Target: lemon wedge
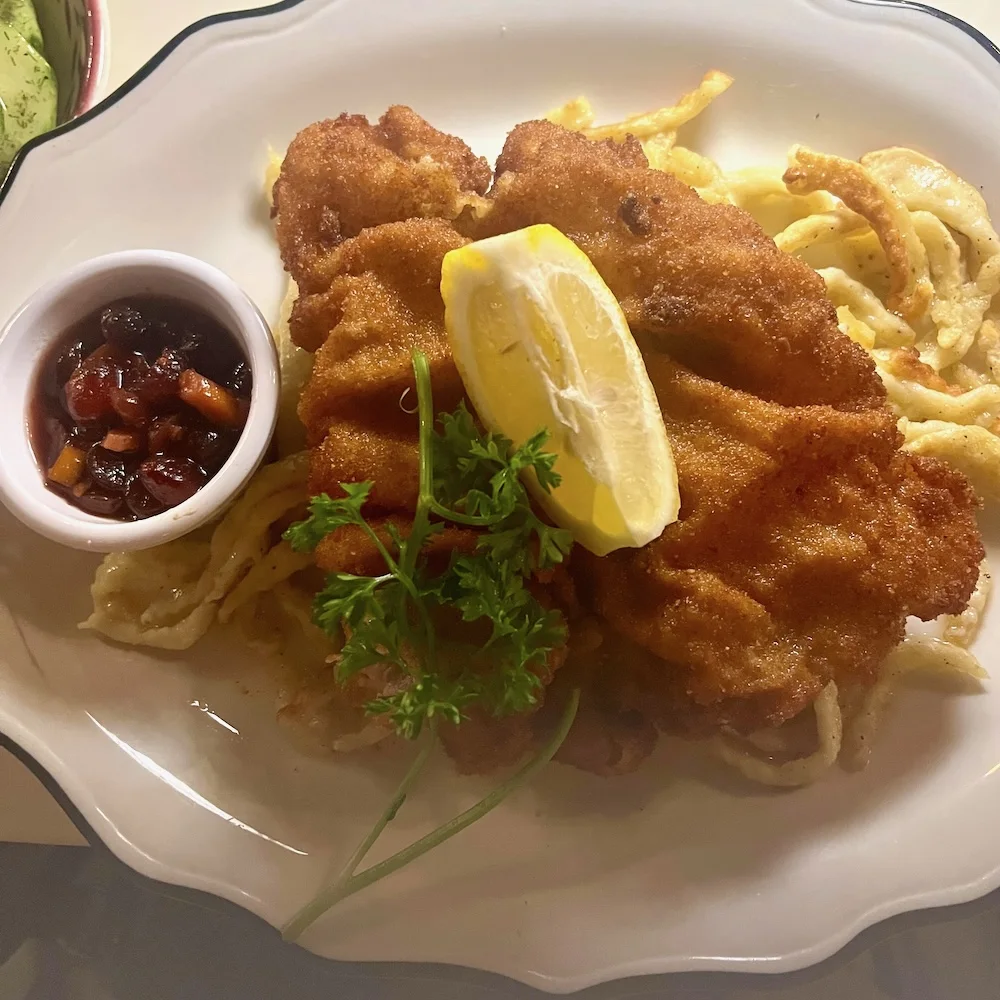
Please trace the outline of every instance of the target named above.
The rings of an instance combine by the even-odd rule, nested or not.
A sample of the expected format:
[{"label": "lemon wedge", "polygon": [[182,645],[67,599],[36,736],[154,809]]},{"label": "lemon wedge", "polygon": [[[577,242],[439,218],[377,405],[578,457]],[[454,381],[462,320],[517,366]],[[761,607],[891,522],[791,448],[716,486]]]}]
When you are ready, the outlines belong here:
[{"label": "lemon wedge", "polygon": [[537,225],[480,241],[449,252],[443,259],[441,288],[451,349],[470,399],[484,425],[520,444],[544,427],[550,434],[545,449],[554,452],[562,483],[549,495],[535,481],[528,486],[558,526],[567,528],[582,545],[599,556],[622,547],[639,547],[658,537],[666,525],[677,519],[680,505],[676,469],[655,393],[621,307],[585,253],[552,225]]}]

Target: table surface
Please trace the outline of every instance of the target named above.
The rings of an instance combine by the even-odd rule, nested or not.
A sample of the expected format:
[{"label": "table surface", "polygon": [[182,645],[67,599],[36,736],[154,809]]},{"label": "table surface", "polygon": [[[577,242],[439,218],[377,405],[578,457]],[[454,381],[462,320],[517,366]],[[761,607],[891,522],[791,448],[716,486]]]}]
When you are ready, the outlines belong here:
[{"label": "table surface", "polygon": [[[93,1000],[169,997],[254,998],[295,996],[297,1000],[337,998],[526,998],[540,994],[485,974],[429,967],[361,966],[326,962],[280,942],[276,934],[256,918],[222,901],[155,883],[128,870],[101,847],[78,850],[86,841],[56,802],[22,764],[0,748],[0,1000],[51,1000],[61,996]],[[1000,996],[1000,891],[982,900],[961,906],[902,916],[866,931],[840,954],[809,971],[783,976],[692,975],[648,978],[600,987],[583,994],[593,1000],[645,996],[752,1000],[778,995],[804,1000],[978,1000]],[[107,0],[111,37],[103,92],[113,91],[174,35],[195,20],[214,13],[254,6],[251,0]],[[938,0],[932,5],[959,16],[1000,42],[1000,0]]]}]

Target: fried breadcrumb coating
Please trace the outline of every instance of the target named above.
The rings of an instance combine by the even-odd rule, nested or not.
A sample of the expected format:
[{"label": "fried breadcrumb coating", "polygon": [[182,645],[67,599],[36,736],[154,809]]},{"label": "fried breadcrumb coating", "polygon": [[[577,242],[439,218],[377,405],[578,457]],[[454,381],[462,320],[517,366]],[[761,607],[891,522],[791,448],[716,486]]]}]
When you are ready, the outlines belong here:
[{"label": "fried breadcrumb coating", "polygon": [[[975,518],[977,502],[963,476],[940,463],[904,455],[883,386],[868,355],[841,332],[821,278],[804,263],[780,251],[746,212],[727,204],[710,204],[667,173],[649,169],[638,142],[596,142],[546,122],[527,122],[510,133],[484,206],[463,210],[486,190],[489,170],[460,140],[438,133],[408,109],[392,108],[376,127],[353,115],[309,127],[294,140],[277,186],[277,226],[285,266],[304,290],[290,321],[295,342],[316,352],[315,369],[299,405],[313,451],[309,489],[334,493],[341,482],[373,480],[372,511],[401,526],[412,513],[417,487],[417,422],[400,398],[414,386],[409,353],[417,346],[431,358],[436,408],[451,410],[464,394],[449,352],[438,285],[443,254],[472,240],[544,222],[558,227],[585,251],[622,304],[658,396],[680,476],[681,516],[656,542],[597,558],[576,547],[565,579],[548,596],[565,610],[571,627],[566,662],[554,675],[556,685],[584,684],[581,713],[560,758],[598,774],[630,770],[652,751],[658,730],[708,731],[723,724],[747,731],[784,722],[811,703],[830,679],[864,684],[903,634],[906,618],[960,612],[973,591],[983,550]],[[470,719],[445,741],[464,770],[485,770],[518,756],[546,714],[531,720]],[[364,540],[345,534],[326,539],[318,553],[324,569],[349,571],[367,566]],[[468,532],[455,532],[454,545],[469,545]]]}]

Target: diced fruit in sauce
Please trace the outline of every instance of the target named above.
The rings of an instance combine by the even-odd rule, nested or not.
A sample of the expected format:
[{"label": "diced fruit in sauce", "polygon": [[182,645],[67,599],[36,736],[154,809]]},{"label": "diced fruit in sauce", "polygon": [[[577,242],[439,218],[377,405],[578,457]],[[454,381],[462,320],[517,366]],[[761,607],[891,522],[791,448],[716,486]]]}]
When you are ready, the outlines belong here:
[{"label": "diced fruit in sauce", "polygon": [[234,395],[221,386],[192,369],[186,369],[179,378],[179,398],[195,409],[212,423],[230,427],[242,424],[245,420],[244,409]]},{"label": "diced fruit in sauce", "polygon": [[49,470],[48,475],[49,480],[64,487],[71,488],[78,482],[86,464],[86,457],[83,451],[70,445],[64,445],[55,462]]},{"label": "diced fruit in sauce", "polygon": [[96,515],[131,520],[153,516],[190,498],[223,466],[237,444],[247,415],[252,381],[249,365],[232,335],[207,314],[178,300],[138,295],[126,301],[113,302],[90,314],[69,330],[39,371],[32,424],[34,443],[49,486],[79,508]]},{"label": "diced fruit in sauce", "polygon": [[104,308],[100,315],[100,323],[101,331],[107,343],[123,351],[132,351],[138,349],[140,340],[146,331],[147,326],[141,312],[127,303],[118,303]]},{"label": "diced fruit in sauce", "polygon": [[125,460],[121,455],[105,448],[99,444],[95,444],[89,449],[86,460],[87,472],[90,480],[100,486],[112,491],[120,493],[124,492],[128,482],[128,471],[126,467]]},{"label": "diced fruit in sauce", "polygon": [[249,395],[252,383],[252,378],[249,365],[244,362],[240,362],[234,370],[228,382],[228,386],[237,396],[244,397]]},{"label": "diced fruit in sauce", "polygon": [[98,516],[109,517],[115,517],[122,509],[125,503],[124,497],[121,493],[103,490],[98,487],[92,487],[76,496],[76,505],[88,513]]},{"label": "diced fruit in sauce", "polygon": [[125,424],[137,427],[144,427],[150,419],[150,411],[140,392],[123,388],[113,388],[109,394],[111,404],[115,412]]},{"label": "diced fruit in sauce", "polygon": [[72,427],[68,436],[71,444],[85,451],[92,445],[99,442],[106,433],[106,429],[101,423],[87,425],[77,425]]},{"label": "diced fruit in sauce", "polygon": [[208,471],[214,472],[220,468],[232,451],[239,433],[231,429],[222,429],[206,425],[193,428],[189,433],[187,451],[194,460]]},{"label": "diced fruit in sauce", "polygon": [[55,464],[63,448],[71,440],[65,422],[58,417],[49,415],[45,417],[43,429],[47,445],[44,453],[41,457],[43,466],[49,469]]},{"label": "diced fruit in sauce", "polygon": [[77,340],[72,343],[60,354],[55,366],[55,375],[57,383],[61,387],[66,383],[83,361],[87,354],[86,346],[82,340]]},{"label": "diced fruit in sauce", "polygon": [[176,414],[154,419],[148,431],[148,449],[151,454],[165,454],[175,449],[186,436],[187,430]]},{"label": "diced fruit in sauce", "polygon": [[97,357],[91,356],[76,369],[65,384],[66,405],[70,417],[77,422],[88,423],[106,419],[113,416],[112,390],[119,388],[121,383],[121,365],[114,358],[106,356]]},{"label": "diced fruit in sauce", "polygon": [[167,507],[175,506],[194,495],[207,482],[207,475],[204,470],[189,458],[165,456],[156,456],[142,462],[139,468],[139,477],[143,486],[150,495]]},{"label": "diced fruit in sauce", "polygon": [[137,472],[129,484],[126,493],[126,504],[134,516],[141,519],[163,512],[167,507],[155,499],[147,492]]},{"label": "diced fruit in sauce", "polygon": [[171,395],[176,394],[178,387],[178,381],[182,372],[189,366],[186,357],[178,350],[169,346],[164,348],[154,363],[153,368],[157,378],[151,384],[158,391]]},{"label": "diced fruit in sauce", "polygon": [[110,451],[118,453],[124,453],[136,451],[142,446],[145,440],[145,436],[140,430],[132,429],[115,429],[108,432],[102,440],[102,447]]}]

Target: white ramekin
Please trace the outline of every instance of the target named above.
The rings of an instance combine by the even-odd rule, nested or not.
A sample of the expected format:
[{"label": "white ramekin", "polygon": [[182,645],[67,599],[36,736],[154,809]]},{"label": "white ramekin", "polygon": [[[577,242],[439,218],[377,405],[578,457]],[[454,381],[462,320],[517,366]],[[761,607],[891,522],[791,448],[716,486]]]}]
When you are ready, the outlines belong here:
[{"label": "white ramekin", "polygon": [[[19,520],[42,535],[73,548],[100,551],[143,549],[175,539],[218,515],[248,481],[267,453],[276,422],[279,397],[279,374],[276,350],[269,327],[248,295],[222,271],[198,259],[169,251],[135,250],[106,255],[80,264],[36,291],[0,332],[0,500]],[[34,401],[38,368],[52,345],[78,320],[112,301],[136,294],[160,294],[183,300],[206,311],[235,335],[251,366],[253,381],[248,417],[240,439],[226,463],[193,497],[164,512],[136,522],[122,522],[85,513],[48,488],[31,442],[29,414]]]}]

